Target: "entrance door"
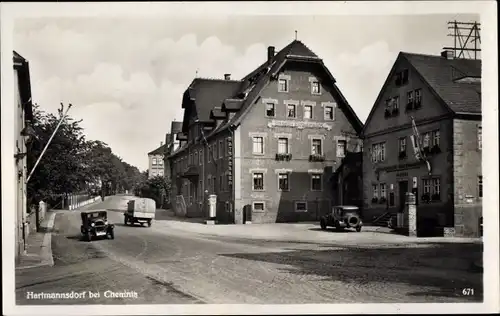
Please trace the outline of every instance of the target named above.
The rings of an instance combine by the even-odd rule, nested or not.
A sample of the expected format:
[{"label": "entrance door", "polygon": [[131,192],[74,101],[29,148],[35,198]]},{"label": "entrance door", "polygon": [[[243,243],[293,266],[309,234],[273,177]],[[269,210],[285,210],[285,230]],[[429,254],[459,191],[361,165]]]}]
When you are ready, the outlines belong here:
[{"label": "entrance door", "polygon": [[399,212],[403,212],[405,206],[405,202],[406,194],[408,191],[408,181],[401,181],[398,183],[399,191]]}]

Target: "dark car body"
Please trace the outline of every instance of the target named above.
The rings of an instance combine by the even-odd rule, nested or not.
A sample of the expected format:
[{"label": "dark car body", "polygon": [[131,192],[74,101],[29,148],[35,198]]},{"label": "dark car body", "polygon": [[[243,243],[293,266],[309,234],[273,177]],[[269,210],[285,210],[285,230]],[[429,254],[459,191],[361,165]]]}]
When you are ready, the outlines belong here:
[{"label": "dark car body", "polygon": [[81,215],[82,224],[81,227],[81,232],[84,238],[88,241],[90,241],[95,238],[100,238],[102,237],[110,239],[114,239],[114,224],[110,224],[107,220],[107,211],[96,211],[94,212],[82,212]]},{"label": "dark car body", "polygon": [[329,226],[334,227],[337,229],[353,228],[360,232],[363,224],[360,215],[360,209],[356,206],[342,205],[332,207],[332,213],[325,215],[320,218],[320,223],[321,229],[325,230]]}]

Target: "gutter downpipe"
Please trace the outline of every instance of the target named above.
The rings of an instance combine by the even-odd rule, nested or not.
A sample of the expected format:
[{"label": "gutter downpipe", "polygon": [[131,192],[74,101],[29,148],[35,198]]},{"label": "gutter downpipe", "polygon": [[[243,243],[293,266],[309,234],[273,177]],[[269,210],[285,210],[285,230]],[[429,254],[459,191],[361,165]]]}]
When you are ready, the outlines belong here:
[{"label": "gutter downpipe", "polygon": [[230,210],[232,214],[232,221],[234,225],[236,223],[235,218],[235,186],[234,184],[236,179],[234,178],[235,158],[236,160],[235,153],[235,143],[234,132],[237,127],[233,125],[229,125],[229,130],[231,134],[232,144],[232,158],[233,162],[232,167],[232,174],[231,174],[233,181],[232,180],[231,197],[232,202],[230,205]]}]

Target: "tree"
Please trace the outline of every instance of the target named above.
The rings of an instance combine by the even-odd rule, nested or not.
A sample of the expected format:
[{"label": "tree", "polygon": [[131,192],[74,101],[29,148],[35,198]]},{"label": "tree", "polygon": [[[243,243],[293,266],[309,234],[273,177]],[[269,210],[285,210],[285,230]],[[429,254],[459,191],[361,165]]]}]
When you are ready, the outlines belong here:
[{"label": "tree", "polygon": [[[93,184],[99,184],[99,188],[107,188],[114,192],[126,189],[131,189],[136,183],[140,183],[140,173],[137,168],[128,164],[112,152],[111,148],[100,140],[90,141],[85,139],[84,131],[80,124],[82,120],[76,121],[68,116],[63,121],[28,183],[28,194],[29,204],[37,203],[42,199],[51,202],[52,206],[56,206],[53,198],[68,194],[88,192]],[[28,147],[28,171],[32,170],[36,161],[40,156],[43,149],[48,142],[63,114],[63,105],[58,111],[58,116],[44,111],[35,103],[33,127],[38,139]]]},{"label": "tree", "polygon": [[[64,193],[80,191],[85,185],[84,180],[80,175],[84,168],[81,154],[85,151],[86,143],[85,136],[83,133],[83,129],[80,125],[81,121],[76,121],[68,116],[64,121],[55,135],[27,185],[28,189],[29,203],[35,203],[41,199],[49,199],[55,195],[59,195]],[[58,124],[62,116],[63,111],[63,107],[58,111],[59,116],[42,111],[36,103],[34,106],[34,114],[33,127],[39,140],[33,142],[29,147],[27,159],[28,163],[28,171],[31,171]]]},{"label": "tree", "polygon": [[141,197],[149,198],[154,199],[157,205],[161,207],[166,207],[170,202],[171,182],[168,177],[158,176],[149,179],[145,179],[137,188],[135,194]]}]

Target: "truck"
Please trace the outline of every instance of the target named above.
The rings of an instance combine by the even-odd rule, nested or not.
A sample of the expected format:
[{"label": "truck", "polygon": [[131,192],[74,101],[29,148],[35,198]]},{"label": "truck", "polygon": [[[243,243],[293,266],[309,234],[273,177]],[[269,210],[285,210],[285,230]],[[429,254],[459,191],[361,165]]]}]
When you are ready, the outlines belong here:
[{"label": "truck", "polygon": [[151,227],[152,221],[155,217],[156,206],[156,202],[152,199],[148,198],[138,198],[133,200],[129,200],[127,204],[127,209],[124,213],[124,225],[133,225],[138,222],[142,227],[146,222],[148,225],[148,227]]}]

